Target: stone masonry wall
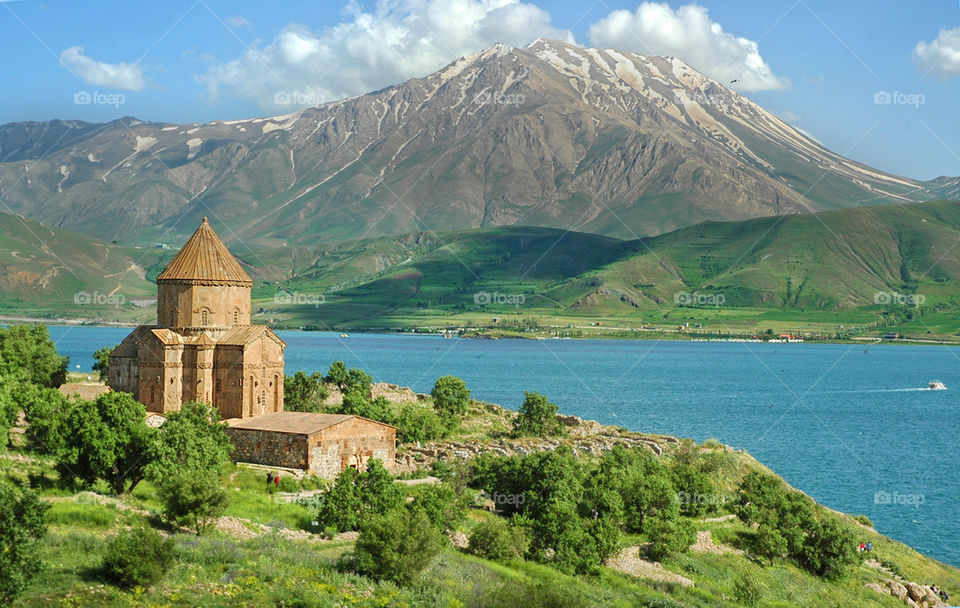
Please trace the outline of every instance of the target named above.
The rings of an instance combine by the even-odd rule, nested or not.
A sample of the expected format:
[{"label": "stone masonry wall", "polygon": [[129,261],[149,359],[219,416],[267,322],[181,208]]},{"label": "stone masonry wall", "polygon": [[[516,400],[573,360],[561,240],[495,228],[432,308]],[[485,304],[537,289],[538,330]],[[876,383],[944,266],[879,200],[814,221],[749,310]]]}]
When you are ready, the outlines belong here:
[{"label": "stone masonry wall", "polygon": [[307,436],[280,432],[246,429],[226,428],[227,432],[233,442],[234,448],[232,459],[239,462],[243,462],[288,468],[307,469]]}]

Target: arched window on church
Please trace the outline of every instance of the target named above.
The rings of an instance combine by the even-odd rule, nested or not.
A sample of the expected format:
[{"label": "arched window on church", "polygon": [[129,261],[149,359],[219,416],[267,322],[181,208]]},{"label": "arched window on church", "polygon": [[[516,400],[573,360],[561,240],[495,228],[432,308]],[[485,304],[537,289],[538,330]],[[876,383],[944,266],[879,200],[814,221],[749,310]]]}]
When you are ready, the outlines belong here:
[{"label": "arched window on church", "polygon": [[239,321],[239,312],[238,310],[234,310],[233,315],[233,325],[237,325]]},{"label": "arched window on church", "polygon": [[203,326],[207,326],[208,322],[208,314],[207,310],[202,310],[201,313],[201,325]]},{"label": "arched window on church", "polygon": [[169,314],[169,326],[174,328],[175,324],[175,311],[170,309]]}]

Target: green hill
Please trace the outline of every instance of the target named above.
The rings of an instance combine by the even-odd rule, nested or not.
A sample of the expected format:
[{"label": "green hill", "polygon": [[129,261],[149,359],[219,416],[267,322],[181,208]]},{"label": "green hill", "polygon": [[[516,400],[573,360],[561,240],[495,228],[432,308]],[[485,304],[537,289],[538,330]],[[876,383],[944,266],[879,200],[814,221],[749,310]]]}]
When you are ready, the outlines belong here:
[{"label": "green hill", "polygon": [[[648,323],[686,317],[734,320],[782,317],[789,323],[815,320],[828,327],[840,324],[903,323],[922,315],[944,315],[959,308],[955,295],[960,266],[954,246],[960,239],[960,203],[935,202],[894,206],[880,206],[734,222],[709,222],[650,239],[619,241],[594,235],[541,228],[500,228],[381,239],[337,246],[317,258],[317,262],[272,288],[326,295],[325,307],[275,306],[267,299],[263,306],[278,322],[378,327],[424,323],[446,316],[462,322],[511,312],[561,319],[610,319]],[[475,294],[517,295],[504,306],[474,301]],[[951,334],[957,329],[949,318],[938,323],[936,335]]]},{"label": "green hill", "polygon": [[[954,337],[960,328],[960,300],[955,296],[960,278],[960,202],[934,202],[892,206],[878,206],[730,222],[709,222],[656,237],[627,241],[586,233],[536,227],[499,227],[259,249],[234,248],[234,252],[253,278],[256,320],[284,327],[377,328],[427,326],[489,326],[497,316],[499,323],[564,327],[601,323],[605,326],[675,328],[683,322],[729,333],[797,330],[830,335],[854,327],[877,333],[898,329],[915,337]],[[153,307],[137,307],[130,301],[156,296],[151,282],[175,250],[121,248],[14,216],[0,216],[1,314],[51,315],[104,320],[149,320]],[[124,305],[74,305],[74,293],[122,294]]]}]

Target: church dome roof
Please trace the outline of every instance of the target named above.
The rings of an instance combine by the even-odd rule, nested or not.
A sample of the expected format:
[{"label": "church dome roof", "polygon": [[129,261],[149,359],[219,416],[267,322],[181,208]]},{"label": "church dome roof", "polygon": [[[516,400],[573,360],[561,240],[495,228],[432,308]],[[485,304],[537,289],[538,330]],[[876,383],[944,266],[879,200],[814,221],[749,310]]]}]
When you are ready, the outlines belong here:
[{"label": "church dome roof", "polygon": [[162,273],[157,277],[157,281],[208,281],[251,286],[253,282],[211,227],[205,216],[202,223]]}]

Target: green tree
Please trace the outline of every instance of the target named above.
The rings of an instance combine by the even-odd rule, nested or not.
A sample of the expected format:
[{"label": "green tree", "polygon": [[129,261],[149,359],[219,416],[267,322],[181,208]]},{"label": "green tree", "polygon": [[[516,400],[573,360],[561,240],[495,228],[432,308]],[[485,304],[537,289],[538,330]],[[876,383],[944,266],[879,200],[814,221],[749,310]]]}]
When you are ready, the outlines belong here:
[{"label": "green tree", "polygon": [[394,422],[397,428],[397,440],[402,443],[424,442],[443,438],[447,433],[447,427],[436,412],[429,408],[416,403],[402,405],[399,415]]},{"label": "green tree", "polygon": [[186,469],[166,475],[158,486],[157,493],[163,508],[163,519],[172,524],[186,527],[200,534],[207,530],[214,520],[224,512],[228,503],[228,497],[218,470]]},{"label": "green tree", "polygon": [[856,564],[862,559],[863,555],[856,550],[856,537],[847,527],[832,519],[826,519],[816,525],[806,539],[805,546],[800,557],[801,565],[810,572],[829,580],[835,580],[841,578]]},{"label": "green tree", "polygon": [[788,548],[787,541],[778,529],[770,525],[760,525],[756,531],[755,542],[755,549],[758,555],[769,559],[771,567],[776,559],[786,557]]},{"label": "green tree", "polygon": [[37,453],[55,455],[63,448],[65,429],[64,422],[68,417],[72,402],[56,389],[43,387],[29,382],[20,382],[10,385],[11,394],[17,408],[23,411],[28,425],[26,431],[27,445]]},{"label": "green tree", "polygon": [[109,377],[109,355],[118,345],[99,348],[95,351],[93,356],[95,361],[92,367],[92,371],[99,372],[101,380],[107,381]]},{"label": "green tree", "polygon": [[132,490],[144,475],[144,471],[156,432],[145,424],[145,408],[128,393],[110,392],[100,396],[93,402],[78,400],[69,410],[64,426],[71,431],[64,434],[63,446],[60,451],[58,467],[62,480],[89,485],[100,479],[106,481],[116,493]]},{"label": "green tree", "polygon": [[422,511],[414,511],[404,508],[397,508],[385,514],[365,518],[361,525],[354,556],[354,568],[358,572],[380,580],[391,580],[400,585],[410,585],[442,549],[446,541],[442,534],[432,525]]},{"label": "green tree", "polygon": [[625,505],[625,516],[627,528],[633,531],[642,532],[646,530],[646,522],[648,518],[655,517],[668,520],[678,517],[680,512],[677,494],[667,470],[663,466],[657,465],[644,472],[638,472],[630,476],[625,485],[623,495]]},{"label": "green tree", "polygon": [[284,409],[290,411],[313,412],[324,412],[324,403],[329,396],[329,391],[323,376],[318,372],[308,375],[302,371],[298,371],[292,376],[286,376],[284,383]]},{"label": "green tree", "polygon": [[135,586],[149,587],[159,581],[167,570],[172,566],[175,556],[174,542],[172,538],[165,539],[157,532],[142,525],[122,531],[109,542],[101,564],[100,571],[106,579],[123,588],[131,588]]},{"label": "green tree", "polygon": [[645,528],[646,534],[651,543],[647,553],[652,559],[659,561],[671,553],[684,553],[696,542],[696,529],[690,520],[679,516],[669,517],[657,516],[650,519]]},{"label": "green tree", "polygon": [[466,413],[470,402],[470,391],[463,380],[454,376],[444,376],[437,380],[431,392],[435,408],[441,415],[449,428],[454,428],[459,425],[461,417]]},{"label": "green tree", "polygon": [[467,502],[465,496],[457,494],[453,487],[444,483],[422,486],[419,492],[415,497],[409,508],[422,511],[433,525],[441,531],[455,529],[466,517]]},{"label": "green tree", "polygon": [[342,361],[336,361],[331,366],[327,374],[324,378],[326,382],[336,385],[343,395],[353,392],[359,393],[369,399],[372,387],[372,377],[363,370],[355,368],[347,369],[345,365]]},{"label": "green tree", "polygon": [[182,405],[179,411],[170,413],[164,423],[157,432],[156,440],[152,442],[145,473],[153,483],[160,484],[169,476],[182,472],[211,471],[219,475],[224,466],[229,462],[232,449],[232,444],[217,409],[205,403],[189,402]]},{"label": "green tree", "polygon": [[405,496],[402,490],[395,485],[394,478],[378,459],[368,461],[367,470],[361,473],[350,467],[338,475],[332,487],[323,496],[316,518],[321,527],[334,527],[339,531],[356,530],[365,519],[372,515],[381,515],[404,504]]},{"label": "green tree", "polygon": [[493,517],[477,524],[474,528],[469,538],[468,550],[476,555],[495,561],[504,561],[522,558],[527,551],[529,543],[525,529],[518,525],[512,525],[505,519],[501,517]]},{"label": "green tree", "polygon": [[5,329],[0,326],[0,376],[12,377],[17,376],[24,377],[31,382],[50,388],[60,387],[66,380],[66,372],[69,358],[58,355],[54,342],[51,340],[46,326],[13,325]]},{"label": "green tree", "polygon": [[41,502],[35,493],[26,491],[19,495],[13,486],[4,480],[0,480],[0,605],[6,605],[12,602],[30,583],[33,578],[40,572],[42,565],[39,555],[39,545],[47,530],[45,514],[49,507]]},{"label": "green tree", "polygon": [[542,437],[564,435],[566,430],[557,418],[558,408],[543,395],[535,392],[525,392],[525,399],[513,423],[513,435],[517,437],[530,436]]},{"label": "green tree", "polygon": [[682,515],[693,517],[703,517],[708,514],[715,511],[720,502],[717,498],[716,490],[709,477],[693,466],[688,464],[678,463],[672,469],[672,481],[680,499],[680,510]]},{"label": "green tree", "polygon": [[334,361],[331,365],[326,376],[324,377],[325,382],[335,385],[343,392],[345,386],[346,386],[348,375],[348,369],[343,361]]}]

